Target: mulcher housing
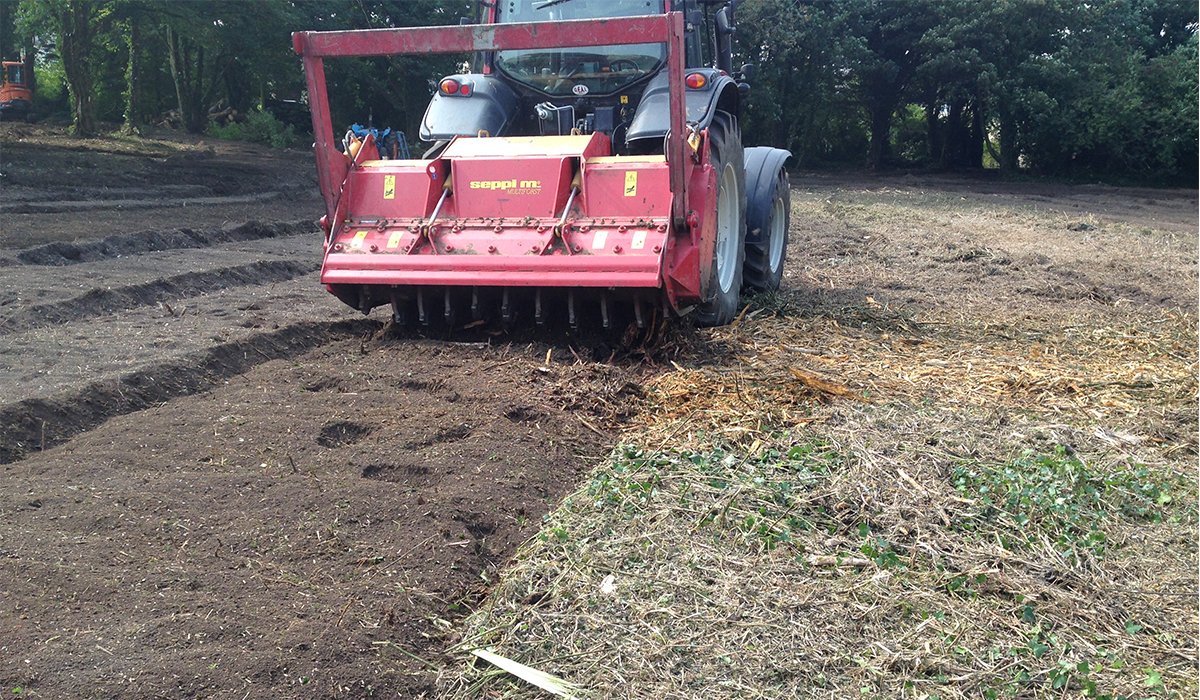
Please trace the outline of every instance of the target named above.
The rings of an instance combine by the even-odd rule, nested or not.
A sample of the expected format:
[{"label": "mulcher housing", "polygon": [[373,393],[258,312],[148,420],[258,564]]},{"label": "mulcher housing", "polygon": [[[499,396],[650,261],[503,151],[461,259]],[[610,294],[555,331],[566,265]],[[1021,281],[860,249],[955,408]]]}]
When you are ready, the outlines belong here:
[{"label": "mulcher housing", "polygon": [[[746,192],[738,191],[719,197],[724,181],[713,166],[709,135],[716,114],[735,124],[742,91],[726,66],[685,68],[686,35],[697,30],[681,10],[658,15],[544,22],[497,23],[494,5],[485,18],[494,23],[425,28],[296,33],[293,44],[305,61],[320,183],[326,206],[323,283],[344,302],[365,312],[389,302],[401,322],[414,310],[425,323],[434,315],[454,319],[453,304],[468,303],[477,318],[487,305],[498,305],[506,321],[515,315],[515,304],[533,301],[535,318],[543,322],[552,305],[543,291],[566,292],[570,321],[575,322],[577,300],[599,300],[607,323],[609,298],[635,301],[639,323],[645,301],[682,313],[712,305],[721,285],[713,267],[733,265],[726,251],[746,245]],[[352,158],[338,150],[330,120],[323,61],[333,57],[470,52],[482,57],[483,72],[451,76],[456,92],[438,91],[425,116],[421,138],[440,142],[427,160],[373,160],[368,142]],[[587,95],[587,88],[556,98],[514,81],[492,65],[497,51],[627,46],[665,44],[665,61],[638,81],[606,94]],[[749,148],[765,153],[745,159],[773,172],[747,174],[754,183],[780,180],[787,151]],[[605,72],[630,70],[631,61],[616,58]],[[727,312],[703,317],[715,325],[732,320]],[[697,0],[676,0],[676,5],[686,10]],[[740,257],[737,278],[734,301],[741,286]],[[533,124],[539,135],[522,135]]]}]

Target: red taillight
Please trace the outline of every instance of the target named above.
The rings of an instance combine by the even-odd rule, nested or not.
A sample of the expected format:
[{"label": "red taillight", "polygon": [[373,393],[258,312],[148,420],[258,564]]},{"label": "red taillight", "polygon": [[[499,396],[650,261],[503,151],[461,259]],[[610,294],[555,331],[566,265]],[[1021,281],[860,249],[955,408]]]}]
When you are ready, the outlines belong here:
[{"label": "red taillight", "polygon": [[707,81],[706,77],[700,73],[693,73],[686,76],[685,83],[688,88],[694,89],[698,89],[702,88],[706,85]]},{"label": "red taillight", "polygon": [[472,87],[468,84],[465,83],[460,86],[459,93],[463,96],[470,96],[472,92]]},{"label": "red taillight", "polygon": [[442,81],[440,85],[440,90],[445,94],[449,95],[457,93],[460,88],[460,84],[455,80],[451,78],[447,78]]}]

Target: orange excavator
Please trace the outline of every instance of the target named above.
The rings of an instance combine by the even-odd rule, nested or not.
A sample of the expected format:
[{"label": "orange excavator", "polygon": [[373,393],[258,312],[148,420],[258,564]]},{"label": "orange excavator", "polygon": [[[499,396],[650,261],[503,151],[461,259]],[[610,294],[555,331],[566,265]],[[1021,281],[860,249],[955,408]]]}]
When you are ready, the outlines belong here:
[{"label": "orange excavator", "polygon": [[32,92],[27,84],[25,72],[25,63],[5,61],[0,64],[3,70],[3,81],[0,85],[0,119],[7,120],[20,120],[27,119],[32,105]]}]

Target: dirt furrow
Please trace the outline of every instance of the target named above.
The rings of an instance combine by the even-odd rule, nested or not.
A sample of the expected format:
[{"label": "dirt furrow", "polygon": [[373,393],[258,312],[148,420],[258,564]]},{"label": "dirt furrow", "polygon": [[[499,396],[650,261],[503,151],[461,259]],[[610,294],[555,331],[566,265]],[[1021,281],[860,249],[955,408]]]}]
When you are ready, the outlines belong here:
[{"label": "dirt furrow", "polygon": [[209,389],[222,380],[240,374],[267,361],[291,357],[328,343],[366,334],[378,329],[378,323],[362,320],[319,323],[300,323],[185,355],[129,373],[116,379],[95,382],[75,391],[64,392],[51,398],[31,398],[0,407],[0,465],[23,459],[30,452],[60,444],[114,416],[142,410],[172,398]]},{"label": "dirt furrow", "polygon": [[282,194],[278,192],[267,192],[260,194],[220,197],[163,198],[145,199],[126,199],[61,201],[50,203],[41,203],[27,202],[7,204],[0,204],[0,213],[13,214],[84,212],[113,209],[152,209],[254,203],[267,201],[279,198]]},{"label": "dirt furrow", "polygon": [[183,228],[161,231],[153,230],[109,236],[101,239],[70,242],[55,242],[22,250],[11,257],[0,257],[0,267],[19,264],[61,266],[105,260],[158,251],[212,247],[221,244],[315,234],[320,230],[310,219],[284,222],[267,222],[251,221],[238,225],[215,229],[196,230]]},{"label": "dirt furrow", "polygon": [[0,334],[65,323],[138,307],[168,302],[233,286],[261,285],[288,280],[317,270],[321,265],[311,261],[284,260],[280,261],[261,261],[244,265],[200,272],[193,272],[145,283],[115,288],[94,288],[81,295],[69,299],[25,307],[0,321]]}]

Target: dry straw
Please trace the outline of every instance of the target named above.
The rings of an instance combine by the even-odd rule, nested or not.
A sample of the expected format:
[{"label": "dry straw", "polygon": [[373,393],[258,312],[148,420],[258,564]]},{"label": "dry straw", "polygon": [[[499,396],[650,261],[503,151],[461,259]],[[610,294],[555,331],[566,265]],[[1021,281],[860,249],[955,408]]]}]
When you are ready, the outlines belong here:
[{"label": "dry straw", "polygon": [[1091,322],[997,320],[942,313],[913,318],[867,296],[852,306],[793,292],[756,300],[731,328],[668,335],[653,356],[659,367],[637,391],[638,421],[622,431],[625,443],[547,521],[465,627],[456,664],[443,669],[438,690],[453,698],[537,698],[545,695],[475,661],[469,650],[486,647],[577,684],[581,695],[599,698],[1185,698],[1197,696],[1196,321],[1194,313],[1108,314]]}]

